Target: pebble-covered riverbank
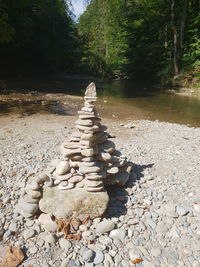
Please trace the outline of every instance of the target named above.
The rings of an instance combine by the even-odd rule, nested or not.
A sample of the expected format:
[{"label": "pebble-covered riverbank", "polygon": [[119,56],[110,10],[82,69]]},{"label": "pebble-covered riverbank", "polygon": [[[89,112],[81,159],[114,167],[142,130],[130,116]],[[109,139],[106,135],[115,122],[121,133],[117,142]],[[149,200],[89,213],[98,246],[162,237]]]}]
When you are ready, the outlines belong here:
[{"label": "pebble-covered riverbank", "polygon": [[[79,241],[66,240],[58,237],[60,233],[48,233],[43,231],[38,221],[24,221],[23,217],[15,212],[15,206],[20,196],[20,190],[25,187],[28,178],[40,170],[43,170],[49,161],[57,156],[59,145],[69,137],[73,130],[76,117],[72,116],[40,115],[35,115],[27,117],[12,116],[0,117],[0,240],[0,258],[4,253],[4,247],[8,245],[21,247],[26,254],[26,258],[20,266],[45,267],[49,266],[60,267],[84,266],[88,267],[95,266],[117,266],[124,267],[129,266],[160,267],[189,266],[196,267],[200,266],[200,132],[200,128],[190,128],[186,126],[154,121],[133,121],[129,124],[125,121],[104,121],[111,133],[116,136],[114,140],[116,147],[134,163],[134,171],[128,184],[123,188],[109,188],[110,200],[109,208],[104,218],[90,221],[85,225],[81,225],[83,239]],[[139,263],[135,263],[137,259],[143,260]]]}]

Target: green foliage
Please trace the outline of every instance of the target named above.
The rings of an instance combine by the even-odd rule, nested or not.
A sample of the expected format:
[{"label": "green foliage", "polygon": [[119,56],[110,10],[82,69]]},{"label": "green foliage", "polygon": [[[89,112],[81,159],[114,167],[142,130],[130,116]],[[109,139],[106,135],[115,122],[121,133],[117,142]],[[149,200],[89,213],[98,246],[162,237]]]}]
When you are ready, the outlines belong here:
[{"label": "green foliage", "polygon": [[19,0],[15,1],[11,0],[1,0],[0,5],[0,11],[2,15],[0,21],[1,19],[0,36],[0,56],[4,66],[1,70],[1,73],[23,73],[27,71],[27,69],[35,72],[46,71],[50,71],[58,69],[67,69],[69,72],[75,66],[76,58],[76,49],[77,45],[76,40],[76,33],[75,26],[69,14],[68,6],[64,0]]},{"label": "green foliage", "polygon": [[140,81],[153,82],[161,81],[163,83],[171,78],[175,73],[175,64],[179,72],[189,69],[193,67],[199,66],[200,37],[199,30],[200,21],[199,17],[200,5],[200,0],[108,0],[91,0],[85,12],[80,18],[78,26],[79,32],[84,44],[84,60],[89,65],[89,69],[104,76],[116,73],[123,76],[128,76]]}]

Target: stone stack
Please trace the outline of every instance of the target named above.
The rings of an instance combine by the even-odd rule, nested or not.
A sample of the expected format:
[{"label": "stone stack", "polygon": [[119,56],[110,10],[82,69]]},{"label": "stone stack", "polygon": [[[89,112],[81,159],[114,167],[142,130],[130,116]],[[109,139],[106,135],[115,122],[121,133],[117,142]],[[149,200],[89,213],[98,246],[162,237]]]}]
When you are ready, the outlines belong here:
[{"label": "stone stack", "polygon": [[43,184],[47,181],[49,181],[49,177],[45,174],[42,174],[30,180],[26,186],[24,192],[24,196],[20,199],[19,203],[19,207],[21,214],[25,217],[31,217],[37,213],[39,209],[39,202],[42,195],[42,190]]},{"label": "stone stack", "polygon": [[[86,216],[95,217],[101,216],[107,207],[108,201],[108,196],[103,185],[112,185],[116,184],[123,185],[128,181],[132,166],[122,154],[115,149],[115,144],[109,139],[109,135],[106,131],[107,127],[100,124],[100,119],[95,108],[95,104],[97,97],[95,84],[91,83],[86,90],[84,100],[84,107],[78,112],[79,117],[76,123],[77,131],[72,134],[70,140],[63,143],[60,148],[61,154],[60,158],[52,161],[47,170],[45,177],[48,177],[48,182],[41,184],[40,178],[35,177],[33,182],[29,184],[23,201],[28,202],[30,197],[34,202],[30,205],[35,205],[35,213],[38,208],[38,202],[41,211],[52,214],[58,217],[67,217],[75,214],[78,218]],[[41,194],[40,190],[44,191],[40,200]]]}]

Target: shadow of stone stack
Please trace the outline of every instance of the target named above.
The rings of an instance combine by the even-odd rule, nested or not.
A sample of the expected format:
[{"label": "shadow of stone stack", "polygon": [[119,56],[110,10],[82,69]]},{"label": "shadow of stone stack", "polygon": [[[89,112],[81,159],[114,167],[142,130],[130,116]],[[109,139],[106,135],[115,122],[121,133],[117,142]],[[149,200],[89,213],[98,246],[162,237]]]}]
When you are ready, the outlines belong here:
[{"label": "shadow of stone stack", "polygon": [[83,219],[87,217],[93,218],[102,216],[106,209],[108,204],[109,198],[104,186],[117,184],[124,185],[128,181],[130,173],[132,169],[132,164],[128,162],[125,156],[115,149],[115,144],[109,139],[109,135],[106,131],[107,127],[102,125],[95,108],[95,104],[97,97],[95,84],[91,83],[86,90],[84,100],[84,107],[78,112],[79,117],[76,123],[77,131],[73,133],[69,141],[65,142],[61,145],[61,156],[58,160],[53,160],[49,166],[46,173],[43,176],[35,177],[33,181],[27,185],[26,195],[22,203],[26,202],[26,199],[31,197],[29,188],[31,183],[35,183],[35,187],[30,190],[34,190],[41,188],[42,192],[37,194],[38,198],[34,198],[35,209],[31,212],[24,209],[25,204],[21,205],[22,215],[33,216],[38,209],[45,213],[52,214],[56,217],[61,218],[65,218],[72,216]]}]

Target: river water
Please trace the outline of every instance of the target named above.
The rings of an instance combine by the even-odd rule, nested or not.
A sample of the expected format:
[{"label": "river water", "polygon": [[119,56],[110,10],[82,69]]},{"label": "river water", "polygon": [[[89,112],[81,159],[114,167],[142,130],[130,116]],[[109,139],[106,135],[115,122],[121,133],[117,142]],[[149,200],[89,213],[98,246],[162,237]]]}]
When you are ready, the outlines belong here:
[{"label": "river water", "polygon": [[[111,81],[107,82],[96,82],[99,98],[98,106],[103,116],[108,117],[122,121],[126,120],[145,119],[164,121],[185,124],[196,127],[200,127],[200,100],[192,97],[166,93],[166,92],[153,88],[138,87],[131,81]],[[0,98],[0,114],[4,115],[11,112],[17,112],[31,109],[32,113],[37,112],[51,111],[51,113],[63,113],[65,116],[65,106],[63,102],[61,106],[61,103],[65,94],[70,94],[79,96],[84,94],[84,91],[89,81],[83,80],[70,80],[66,81],[52,82],[43,81],[45,82],[19,83],[16,82],[7,87],[17,90],[14,92],[15,100],[17,99],[20,101],[13,101],[13,94],[7,95],[6,101]],[[15,92],[23,91],[22,88],[34,91],[33,94],[19,94]],[[43,102],[44,102],[49,94],[51,93],[51,101],[47,101],[46,109]],[[38,95],[34,92],[37,91],[37,90],[43,93]],[[55,95],[56,101],[52,100]]]}]

